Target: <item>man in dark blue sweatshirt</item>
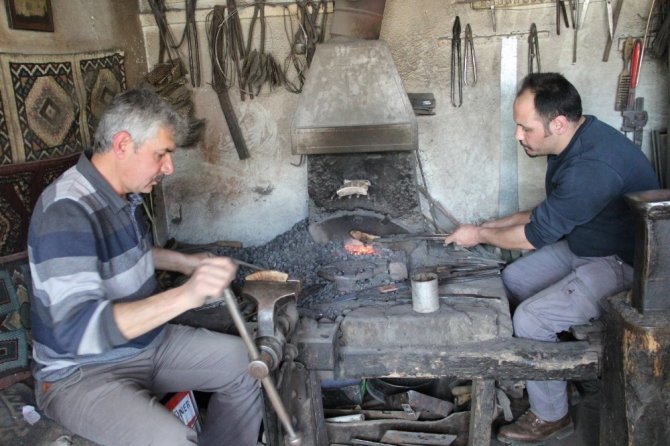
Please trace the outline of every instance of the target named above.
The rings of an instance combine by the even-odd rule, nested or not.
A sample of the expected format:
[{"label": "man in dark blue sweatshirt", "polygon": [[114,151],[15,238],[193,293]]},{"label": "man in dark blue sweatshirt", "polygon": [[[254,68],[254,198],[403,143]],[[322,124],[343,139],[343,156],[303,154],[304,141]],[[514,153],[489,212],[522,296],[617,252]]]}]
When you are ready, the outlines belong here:
[{"label": "man in dark blue sweatshirt", "polygon": [[[558,73],[535,73],[525,77],[514,103],[515,136],[529,157],[547,156],[547,169],[545,181],[546,199],[532,209],[478,225],[462,225],[444,241],[466,247],[484,243],[507,249],[533,250],[528,254],[508,265],[503,272],[503,280],[512,304],[517,304],[513,319],[515,337],[557,342],[557,334],[573,325],[584,324],[601,316],[600,300],[632,287],[634,253],[633,212],[623,200],[624,194],[659,188],[652,166],[640,149],[618,131],[592,116],[582,115],[581,99],[575,87]],[[567,436],[574,430],[568,410],[567,385],[565,381],[527,381],[530,409],[514,423],[501,428],[498,437],[501,442],[530,444]]]}]

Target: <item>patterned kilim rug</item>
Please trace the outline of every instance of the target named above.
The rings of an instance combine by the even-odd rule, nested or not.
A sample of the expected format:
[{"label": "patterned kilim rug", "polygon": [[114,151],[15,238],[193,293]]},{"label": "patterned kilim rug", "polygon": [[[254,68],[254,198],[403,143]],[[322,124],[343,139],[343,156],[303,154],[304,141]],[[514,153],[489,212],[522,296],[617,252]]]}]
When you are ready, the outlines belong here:
[{"label": "patterned kilim rug", "polygon": [[0,264],[0,389],[30,376],[29,364],[30,350],[30,318],[30,274],[27,257],[19,260]]},{"label": "patterned kilim rug", "polygon": [[102,112],[116,94],[126,89],[126,82],[123,52],[114,50],[85,53],[50,55],[0,54],[0,390],[0,445],[88,446],[94,443],[73,435],[45,417],[32,426],[23,418],[22,410],[25,405],[35,405],[32,389],[22,381],[30,378],[30,328],[29,324],[30,274],[25,254],[29,219],[37,199],[45,187],[76,162],[81,152],[90,145],[92,136]]},{"label": "patterned kilim rug", "polygon": [[124,58],[123,52],[114,50],[87,53],[44,55],[0,54],[0,165],[54,158],[80,152],[91,143],[91,137],[103,109],[117,93],[126,89]]},{"label": "patterned kilim rug", "polygon": [[35,204],[43,189],[68,168],[76,163],[79,154],[75,153],[60,158],[0,166],[0,257],[10,255],[27,250],[27,235],[29,219]]},{"label": "patterned kilim rug", "polygon": [[9,133],[5,116],[4,108],[3,103],[2,92],[0,89],[0,164],[10,164],[12,161],[12,153],[11,146],[9,138]]},{"label": "patterned kilim rug", "polygon": [[88,140],[91,141],[96,127],[105,108],[118,93],[126,90],[126,82],[123,53],[112,53],[107,55],[93,55],[89,58],[82,58],[79,62],[79,69],[82,77],[84,96],[84,112],[87,124]]}]

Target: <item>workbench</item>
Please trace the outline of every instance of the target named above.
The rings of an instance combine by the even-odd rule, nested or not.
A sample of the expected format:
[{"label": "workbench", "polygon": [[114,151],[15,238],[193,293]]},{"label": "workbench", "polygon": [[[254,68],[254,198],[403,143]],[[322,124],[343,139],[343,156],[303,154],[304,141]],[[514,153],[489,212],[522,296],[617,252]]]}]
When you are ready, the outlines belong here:
[{"label": "workbench", "polygon": [[[303,445],[323,446],[332,443],[344,443],[347,439],[329,437],[323,416],[320,380],[345,380],[386,377],[399,378],[435,378],[448,376],[472,380],[472,402],[469,416],[457,413],[451,416],[467,418],[457,420],[456,425],[469,422],[469,446],[489,446],[495,409],[495,381],[505,379],[515,380],[536,379],[596,379],[599,375],[599,346],[584,341],[555,344],[514,338],[509,306],[500,277],[439,286],[440,309],[432,313],[413,312],[411,303],[400,299],[369,303],[350,303],[343,316],[335,321],[316,321],[303,317],[291,341],[299,349],[295,361],[287,366],[290,370],[292,394],[285,395],[290,412],[295,416],[297,428],[304,436]],[[440,422],[422,422],[422,431],[440,433]]]}]

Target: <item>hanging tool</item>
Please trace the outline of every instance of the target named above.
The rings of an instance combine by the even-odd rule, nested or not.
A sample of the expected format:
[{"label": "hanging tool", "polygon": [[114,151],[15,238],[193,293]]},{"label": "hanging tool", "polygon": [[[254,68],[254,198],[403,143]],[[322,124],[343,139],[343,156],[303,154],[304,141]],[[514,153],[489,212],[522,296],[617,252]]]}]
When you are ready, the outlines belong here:
[{"label": "hanging tool", "polygon": [[460,34],[461,30],[460,19],[457,15],[452,30],[452,42],[451,65],[451,102],[454,107],[460,107],[462,104],[462,69],[461,46]]},{"label": "hanging tool", "polygon": [[588,8],[590,0],[584,0],[582,7],[580,16],[579,23],[580,28],[583,28],[585,22],[585,18]]},{"label": "hanging tool", "polygon": [[643,128],[646,124],[648,119],[648,114],[644,109],[644,98],[635,98],[635,92],[639,77],[639,73],[641,61],[642,43],[639,39],[635,39],[632,52],[631,61],[631,69],[629,91],[626,110],[622,111],[623,122],[621,130],[626,134],[633,131],[633,140],[636,145],[641,146],[643,133]]},{"label": "hanging tool", "polygon": [[608,26],[609,38],[613,40],[614,34],[613,15],[612,4],[612,0],[606,0],[606,7]]},{"label": "hanging tool", "polygon": [[632,52],[631,59],[631,65],[630,80],[628,97],[626,110],[633,110],[635,103],[635,90],[637,85],[640,65],[641,51],[641,47],[642,45],[640,39],[635,39]]},{"label": "hanging tool", "polygon": [[628,97],[630,84],[631,70],[630,64],[634,42],[633,38],[629,36],[625,41],[622,52],[623,62],[623,68],[618,77],[617,89],[615,101],[615,111],[622,111],[626,109],[628,104]]},{"label": "hanging tool", "polygon": [[572,24],[572,28],[576,29],[577,25],[577,18],[576,11],[578,0],[568,0],[568,3],[570,11],[570,16]]},{"label": "hanging tool", "polygon": [[609,58],[610,53],[612,44],[614,40],[614,35],[616,31],[616,27],[622,6],[624,0],[617,0],[616,6],[612,7],[612,0],[606,0],[609,36],[606,44],[602,60],[603,62],[607,62]]},{"label": "hanging tool", "polygon": [[495,34],[496,30],[496,20],[495,5],[492,0],[490,7],[490,12],[492,24],[493,31]]},{"label": "hanging tool", "polygon": [[[471,27],[469,23],[468,23],[465,28],[464,46],[463,53],[463,73],[462,77],[464,81],[465,85],[474,86],[477,81],[477,73],[476,58]],[[469,62],[472,67],[472,82],[469,83],[467,74]]]},{"label": "hanging tool", "polygon": [[556,34],[560,36],[560,32],[561,24],[560,25],[561,18],[561,14],[566,28],[569,28],[569,22],[565,5],[564,0],[556,0]]},{"label": "hanging tool", "polygon": [[633,108],[630,110],[626,110],[622,112],[623,122],[621,130],[627,135],[628,132],[633,132],[633,142],[641,148],[643,136],[643,129],[648,120],[648,112],[644,110],[644,97],[640,97],[635,99]]},{"label": "hanging tool", "polygon": [[[229,6],[216,5],[208,15],[208,40],[211,58],[212,74],[212,87],[216,94],[240,161],[249,158],[250,154],[240,125],[229,95],[229,90],[232,80],[230,76],[234,71],[230,65],[234,66],[240,80],[239,62],[244,56],[243,39],[240,33],[236,32],[239,24],[239,16],[236,12],[235,1],[229,0]],[[236,37],[231,39],[231,35]],[[235,11],[234,15],[231,11]]]},{"label": "hanging tool", "polygon": [[647,40],[649,32],[649,28],[656,1],[657,0],[652,0],[652,2],[650,10],[645,29],[644,38],[642,44],[640,59],[639,63],[640,67],[638,71],[638,82],[639,80],[639,72],[641,69],[642,63],[644,59],[645,50],[647,45]]},{"label": "hanging tool", "polygon": [[532,22],[530,29],[528,40],[528,73],[531,74],[535,72],[539,73],[541,70],[540,55],[538,38],[536,24]]},{"label": "hanging tool", "polygon": [[578,39],[579,17],[579,0],[571,0],[570,2],[572,10],[573,26],[574,30],[573,43],[573,54],[572,65],[576,64],[577,60],[577,45]]}]

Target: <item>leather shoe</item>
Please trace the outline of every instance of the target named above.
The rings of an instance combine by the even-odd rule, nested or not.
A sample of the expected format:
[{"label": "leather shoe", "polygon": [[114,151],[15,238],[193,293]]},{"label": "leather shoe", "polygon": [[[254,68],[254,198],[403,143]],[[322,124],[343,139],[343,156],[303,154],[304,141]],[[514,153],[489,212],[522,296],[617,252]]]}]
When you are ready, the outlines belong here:
[{"label": "leather shoe", "polygon": [[503,443],[510,444],[533,445],[555,438],[560,439],[567,437],[574,432],[573,424],[569,413],[562,418],[556,421],[550,422],[545,421],[539,418],[530,410],[527,410],[516,422],[502,427],[498,434],[497,439]]}]

